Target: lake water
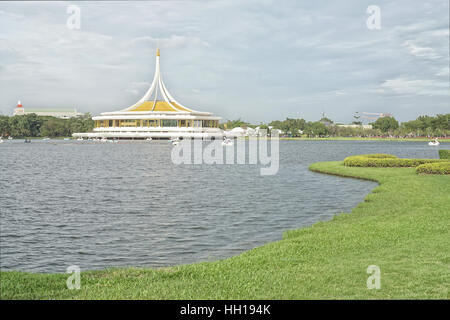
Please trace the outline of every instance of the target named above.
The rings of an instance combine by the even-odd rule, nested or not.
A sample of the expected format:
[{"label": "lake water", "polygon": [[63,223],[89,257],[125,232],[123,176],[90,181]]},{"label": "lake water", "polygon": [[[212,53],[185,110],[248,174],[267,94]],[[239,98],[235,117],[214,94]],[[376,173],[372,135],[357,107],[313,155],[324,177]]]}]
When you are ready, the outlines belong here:
[{"label": "lake water", "polygon": [[166,141],[123,141],[115,143],[34,140],[29,145],[14,139],[0,145],[1,180],[0,185],[1,234],[0,239],[0,266],[2,270],[20,270],[36,272],[65,272],[69,265],[78,265],[82,270],[99,269],[115,266],[159,267],[225,258],[281,238],[284,231],[308,226],[319,221],[329,220],[336,214],[349,211],[377,185],[372,182],[308,172],[308,166],[315,161],[341,160],[347,156],[366,153],[389,153],[403,157],[438,158],[437,147],[428,147],[425,142],[306,141],[280,141],[280,169],[275,176],[261,176],[257,165],[174,165],[171,161],[172,146]]}]

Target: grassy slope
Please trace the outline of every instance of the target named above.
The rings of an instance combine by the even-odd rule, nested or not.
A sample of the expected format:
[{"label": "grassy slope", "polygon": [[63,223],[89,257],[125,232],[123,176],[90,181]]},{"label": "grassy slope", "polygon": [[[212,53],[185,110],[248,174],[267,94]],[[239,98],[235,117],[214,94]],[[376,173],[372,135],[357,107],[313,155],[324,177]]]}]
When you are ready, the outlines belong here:
[{"label": "grassy slope", "polygon": [[[265,245],[225,260],[160,269],[112,269],[103,271],[83,272],[81,290],[67,290],[65,284],[67,274],[35,274],[16,272],[1,272],[2,299],[23,298],[27,299],[58,298],[118,299],[129,298],[172,299],[261,299],[370,298],[449,298],[450,270],[450,197],[450,180],[448,176],[416,175],[413,168],[358,168],[344,167],[341,162],[322,162],[311,166],[311,170],[375,180],[381,183],[349,214],[338,214],[332,221],[317,223],[311,227],[286,232],[283,240]],[[381,290],[368,290],[366,286],[366,268],[373,263],[381,268]]]}]

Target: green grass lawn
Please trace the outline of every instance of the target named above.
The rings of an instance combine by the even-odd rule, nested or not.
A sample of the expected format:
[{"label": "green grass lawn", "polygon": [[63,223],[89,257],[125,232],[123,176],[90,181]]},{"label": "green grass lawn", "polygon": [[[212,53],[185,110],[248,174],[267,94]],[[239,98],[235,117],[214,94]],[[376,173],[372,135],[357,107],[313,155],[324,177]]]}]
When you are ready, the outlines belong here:
[{"label": "green grass lawn", "polygon": [[[324,162],[311,165],[311,170],[338,175],[379,181],[379,185],[350,213],[337,214],[331,221],[317,223],[310,227],[286,232],[282,240],[262,246],[225,260],[158,269],[129,268],[81,272],[81,290],[67,290],[66,285],[67,274],[37,274],[18,272],[1,272],[1,299],[238,299],[410,299],[414,298],[435,299],[448,299],[450,282],[450,176],[417,175],[414,168],[368,168],[344,167],[341,162]],[[381,289],[367,290],[366,281],[369,276],[366,272],[368,265],[378,265],[381,270]]]}]

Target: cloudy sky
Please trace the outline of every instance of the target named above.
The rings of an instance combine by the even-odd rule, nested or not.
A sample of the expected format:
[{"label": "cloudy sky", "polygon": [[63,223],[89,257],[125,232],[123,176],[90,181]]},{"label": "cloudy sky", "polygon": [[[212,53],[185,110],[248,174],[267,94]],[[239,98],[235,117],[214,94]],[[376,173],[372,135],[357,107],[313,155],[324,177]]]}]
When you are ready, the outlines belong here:
[{"label": "cloudy sky", "polygon": [[[226,119],[242,119],[255,123],[290,117],[300,117],[310,120],[318,120],[323,112],[336,122],[350,123],[354,112],[389,112],[402,122],[424,114],[449,113],[449,0],[413,1],[350,0],[346,1],[227,1],[47,2],[0,2],[0,114],[10,114],[19,99],[25,107],[75,107],[80,111],[94,114],[122,109],[135,103],[145,92],[153,76],[155,49],[159,41],[163,77],[170,92],[185,105],[201,111],[210,111]],[[381,10],[381,30],[369,30],[365,23],[370,15],[366,12],[368,5],[377,5]],[[80,30],[67,28],[68,8],[71,4],[80,7]]]}]

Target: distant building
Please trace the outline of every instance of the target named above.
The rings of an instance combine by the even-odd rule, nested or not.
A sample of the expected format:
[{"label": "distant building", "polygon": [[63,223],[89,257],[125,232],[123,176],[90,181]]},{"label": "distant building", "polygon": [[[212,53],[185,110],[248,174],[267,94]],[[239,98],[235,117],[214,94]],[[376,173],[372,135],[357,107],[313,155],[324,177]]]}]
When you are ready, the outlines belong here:
[{"label": "distant building", "polygon": [[82,116],[83,114],[76,111],[78,110],[74,109],[58,109],[48,108],[42,109],[38,108],[36,109],[24,108],[21,103],[20,100],[14,110],[14,115],[20,115],[33,114],[33,113],[39,116],[50,116],[65,119]]},{"label": "distant building", "polygon": [[337,125],[340,127],[349,128],[361,128],[366,130],[371,129],[372,129],[372,125],[365,125],[351,124],[347,125],[341,124]]}]

